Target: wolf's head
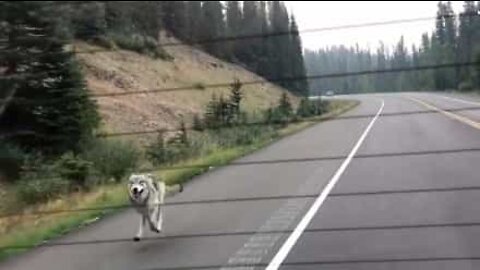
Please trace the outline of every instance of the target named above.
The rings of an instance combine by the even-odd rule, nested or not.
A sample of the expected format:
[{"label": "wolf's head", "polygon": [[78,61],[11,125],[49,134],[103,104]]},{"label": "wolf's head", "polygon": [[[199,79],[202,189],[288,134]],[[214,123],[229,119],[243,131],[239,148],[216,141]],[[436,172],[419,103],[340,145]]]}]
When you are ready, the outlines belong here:
[{"label": "wolf's head", "polygon": [[149,196],[149,186],[148,184],[151,179],[149,175],[141,175],[133,174],[129,177],[128,184],[128,188],[129,194],[131,201],[137,204],[144,204],[147,200]]}]

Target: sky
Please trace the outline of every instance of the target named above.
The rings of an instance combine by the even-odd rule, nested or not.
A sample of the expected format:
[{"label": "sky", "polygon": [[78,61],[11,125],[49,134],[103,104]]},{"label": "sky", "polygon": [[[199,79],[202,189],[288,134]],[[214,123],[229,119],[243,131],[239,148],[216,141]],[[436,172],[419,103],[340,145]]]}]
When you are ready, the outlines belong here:
[{"label": "sky", "polygon": [[[357,42],[360,47],[373,49],[377,48],[380,40],[384,42],[388,47],[393,47],[403,34],[407,46],[414,44],[420,44],[422,34],[426,32],[432,32],[434,28],[434,18],[436,14],[438,1],[418,1],[414,2],[402,1],[365,1],[361,2],[347,1],[309,1],[286,1],[287,8],[294,14],[300,31],[310,29],[357,24],[418,18],[432,18],[426,21],[357,28],[305,33],[301,33],[303,47],[311,50],[338,45],[354,46]],[[457,13],[462,10],[463,1],[452,1],[453,10]]]}]

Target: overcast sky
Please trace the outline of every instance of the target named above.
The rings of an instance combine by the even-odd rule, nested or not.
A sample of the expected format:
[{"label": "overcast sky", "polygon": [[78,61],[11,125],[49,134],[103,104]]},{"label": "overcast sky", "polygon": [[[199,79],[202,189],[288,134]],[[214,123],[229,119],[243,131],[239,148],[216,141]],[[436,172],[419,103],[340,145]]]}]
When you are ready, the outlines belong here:
[{"label": "overcast sky", "polygon": [[[434,18],[437,10],[437,2],[433,1],[419,1],[415,2],[399,1],[384,2],[364,1],[365,2],[342,1],[338,2],[328,1],[311,2],[305,1],[286,1],[286,5],[295,16],[300,30],[311,29],[354,24],[429,17]],[[393,46],[399,39],[402,34],[405,38],[406,44],[410,47],[412,43],[419,44],[422,33],[432,31],[434,27],[434,19],[426,21],[391,25],[378,26],[374,26],[362,28],[315,32],[301,34],[303,44],[304,48],[315,49],[335,45],[353,45],[357,42],[362,47],[376,48],[381,40],[389,46]],[[462,9],[463,1],[452,1],[452,5],[456,13]]]}]

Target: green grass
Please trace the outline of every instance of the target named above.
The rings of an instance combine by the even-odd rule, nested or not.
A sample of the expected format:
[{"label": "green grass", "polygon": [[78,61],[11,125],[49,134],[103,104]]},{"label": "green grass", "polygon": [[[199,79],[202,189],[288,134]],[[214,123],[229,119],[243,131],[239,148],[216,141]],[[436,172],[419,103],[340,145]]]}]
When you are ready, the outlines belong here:
[{"label": "green grass", "polygon": [[[305,121],[291,124],[281,130],[275,136],[254,141],[251,145],[219,149],[202,157],[176,163],[173,167],[189,166],[193,167],[170,170],[161,170],[156,173],[169,184],[184,183],[210,169],[201,165],[210,164],[215,167],[224,165],[242,156],[249,154],[270,144],[277,140],[295,133],[321,121],[330,119],[355,107],[360,103],[353,101],[334,101],[329,108],[330,112],[322,116],[314,118],[310,121]],[[65,234],[88,223],[92,220],[119,210],[94,210],[96,211],[65,213],[40,217],[24,216],[14,220],[8,220],[14,224],[14,229],[0,236],[0,246],[22,246],[31,247]],[[70,195],[50,203],[36,207],[32,211],[53,211],[57,209],[94,208],[100,208],[115,205],[122,205],[127,203],[127,194],[123,183],[105,186],[101,186],[90,192]],[[27,250],[29,248],[9,250],[0,250],[0,260]],[[0,226],[7,226],[6,222],[0,220]]]}]

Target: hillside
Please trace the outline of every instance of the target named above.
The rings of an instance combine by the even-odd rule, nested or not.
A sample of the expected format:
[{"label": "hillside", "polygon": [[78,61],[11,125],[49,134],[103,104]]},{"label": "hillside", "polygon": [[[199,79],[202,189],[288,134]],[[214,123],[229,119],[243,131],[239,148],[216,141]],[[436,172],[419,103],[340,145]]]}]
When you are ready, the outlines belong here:
[{"label": "hillside", "polygon": [[[174,87],[197,86],[196,89],[181,91],[108,97],[98,98],[99,109],[102,117],[103,130],[110,132],[123,132],[164,128],[176,128],[182,116],[189,123],[194,114],[202,115],[206,105],[213,95],[228,97],[228,88],[200,89],[204,85],[219,83],[230,83],[236,78],[243,82],[263,79],[239,66],[222,61],[194,48],[185,45],[168,47],[164,49],[175,59],[171,61],[151,58],[131,51],[119,50],[89,54],[78,54],[89,88],[94,94],[119,93],[127,91],[136,91]],[[270,83],[266,82],[262,84],[248,85],[241,87],[244,94],[244,109],[250,112],[258,111],[270,107],[277,103],[280,96],[285,90]],[[77,51],[92,50],[103,48],[78,41],[75,45]],[[291,99],[295,104],[299,101],[297,97],[290,95]]]}]

